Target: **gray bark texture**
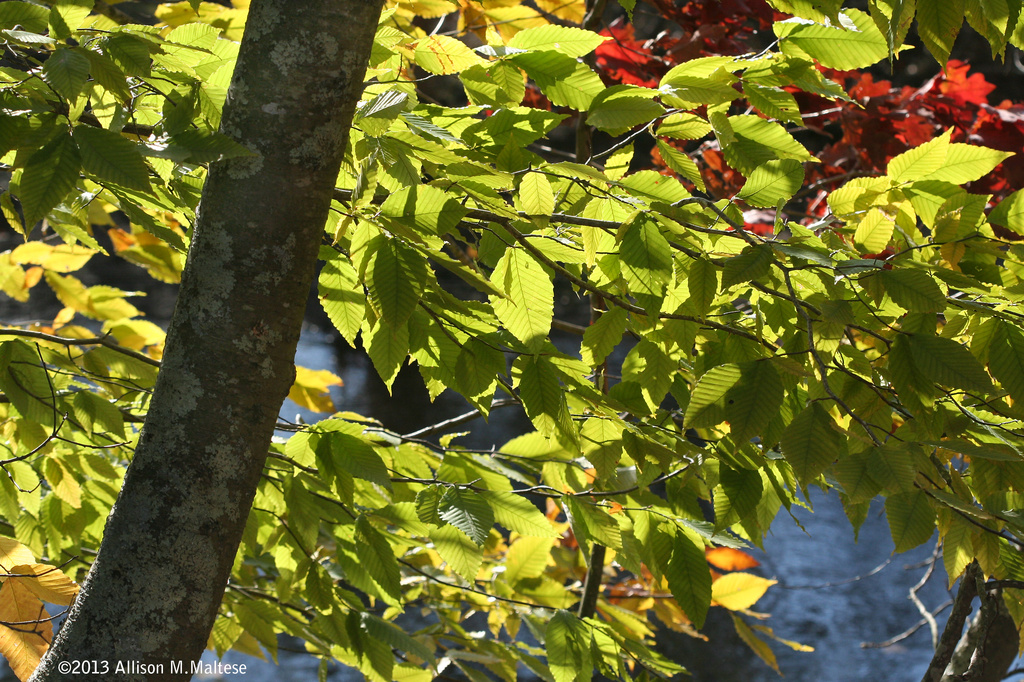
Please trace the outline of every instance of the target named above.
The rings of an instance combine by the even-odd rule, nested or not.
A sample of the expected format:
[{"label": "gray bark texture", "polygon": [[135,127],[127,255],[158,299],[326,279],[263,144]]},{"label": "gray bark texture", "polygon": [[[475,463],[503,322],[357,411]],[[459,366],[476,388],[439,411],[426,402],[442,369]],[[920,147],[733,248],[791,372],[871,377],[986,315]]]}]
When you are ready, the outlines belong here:
[{"label": "gray bark texture", "polygon": [[1004,679],[1011,665],[1017,657],[1020,639],[1017,627],[1000,593],[996,591],[982,595],[981,605],[959,642],[941,682],[998,682]]},{"label": "gray bark texture", "polygon": [[[255,152],[254,156],[212,164],[204,191],[175,311],[169,327],[162,367],[145,425],[119,497],[109,517],[99,554],[63,627],[32,678],[34,682],[71,679],[58,670],[64,661],[106,661],[110,668],[103,680],[189,680],[191,662],[202,654],[218,610],[262,470],[279,409],[294,379],[293,358],[324,226],[382,4],[380,0],[253,0],[220,129]],[[140,673],[138,663],[162,667],[162,672]],[[184,661],[182,673],[171,673],[171,661]],[[137,667],[117,673],[117,662]]]}]

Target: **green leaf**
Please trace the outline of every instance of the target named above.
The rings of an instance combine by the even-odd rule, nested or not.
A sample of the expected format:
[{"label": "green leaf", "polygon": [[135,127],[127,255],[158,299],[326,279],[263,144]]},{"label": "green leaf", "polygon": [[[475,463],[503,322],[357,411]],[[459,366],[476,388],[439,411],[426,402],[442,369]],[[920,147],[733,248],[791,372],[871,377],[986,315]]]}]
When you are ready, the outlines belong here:
[{"label": "green leaf", "polygon": [[534,504],[527,499],[514,493],[497,491],[483,491],[479,494],[485,498],[493,511],[495,520],[509,530],[525,535],[546,538],[557,537],[558,533],[554,529],[551,523],[537,508]]},{"label": "green leaf", "polygon": [[749,103],[770,119],[774,119],[798,125],[802,124],[799,106],[793,94],[778,87],[772,87],[753,82],[744,82],[743,89]]},{"label": "green leaf", "polygon": [[1003,226],[1020,235],[1024,235],[1024,190],[1018,190],[1001,201],[989,216],[989,222]]},{"label": "green leaf", "polygon": [[722,279],[722,288],[726,289],[734,285],[760,278],[768,273],[774,260],[774,255],[770,246],[763,244],[746,247],[740,254],[729,259],[725,262]]},{"label": "green leaf", "polygon": [[775,23],[775,31],[781,40],[781,47],[784,54],[799,57],[810,56],[825,67],[843,70],[858,69],[870,66],[886,58],[889,53],[888,42],[875,25],[871,17],[856,9],[844,9],[843,14],[850,20],[851,28],[829,26],[798,20],[791,20]]},{"label": "green leaf", "polygon": [[776,416],[782,404],[784,396],[783,384],[774,364],[767,360],[749,362],[739,365],[740,379],[728,392],[724,398],[725,417],[729,421],[733,438],[737,446],[762,433],[772,418]]},{"label": "green leaf", "polygon": [[505,61],[500,61],[486,65],[476,65],[462,71],[459,77],[472,104],[486,105],[503,107],[510,106],[518,106],[522,101],[525,94],[525,84],[522,71],[512,64]]},{"label": "green leaf", "polygon": [[432,649],[419,640],[412,637],[396,624],[367,612],[361,612],[360,616],[363,628],[370,637],[387,645],[392,649],[400,650],[433,664],[434,654]]},{"label": "green leaf", "polygon": [[656,135],[685,140],[700,139],[712,131],[711,125],[706,120],[695,114],[682,112],[672,114],[664,119],[658,126],[656,130]]},{"label": "green leaf", "polygon": [[446,487],[438,484],[424,486],[416,495],[415,500],[416,515],[418,519],[424,523],[439,526],[445,525],[444,524],[438,513],[438,507],[442,498],[446,491]]},{"label": "green leaf", "polygon": [[508,42],[508,47],[530,50],[552,50],[573,58],[580,57],[588,54],[610,38],[590,31],[573,27],[560,26],[555,24],[547,24],[542,26],[525,29],[516,33]]},{"label": "green leaf", "polygon": [[889,496],[885,502],[885,508],[896,553],[903,552],[914,548],[929,540],[935,532],[935,512],[929,501],[926,493],[919,490]]},{"label": "green leaf", "polygon": [[681,109],[693,109],[703,105],[711,106],[728,103],[740,97],[740,93],[733,86],[739,79],[722,69],[710,71],[691,68],[690,64],[685,62],[670,70],[661,80],[659,90],[662,94],[662,101],[671,106]]},{"label": "green leaf", "polygon": [[570,513],[573,521],[577,524],[574,528],[578,528],[581,523],[589,539],[615,550],[622,550],[621,531],[616,521],[604,510],[581,500],[569,496],[566,500],[566,506]]},{"label": "green leaf", "polygon": [[948,129],[946,132],[924,144],[913,148],[893,158],[887,166],[887,175],[894,183],[905,183],[923,179],[940,170],[944,166],[949,148],[952,129]]},{"label": "green leaf", "polygon": [[37,151],[27,160],[19,187],[19,195],[24,213],[26,227],[33,226],[62,201],[74,188],[78,180],[81,164],[78,148],[71,136],[61,133]]},{"label": "green leaf", "polygon": [[665,113],[665,108],[650,98],[658,92],[629,85],[615,85],[605,90],[595,97],[589,108],[586,121],[591,125],[612,135],[621,135],[637,125],[647,124]]},{"label": "green leaf", "polygon": [[581,350],[581,358],[589,367],[596,367],[602,364],[606,358],[619,343],[622,339],[628,317],[627,311],[619,307],[613,307],[612,309],[602,313],[598,319],[586,329],[583,335]]},{"label": "green leaf", "polygon": [[146,192],[150,190],[149,170],[136,145],[119,134],[103,129],[81,125],[74,128],[73,137],[79,148],[83,170],[103,179],[128,188]]},{"label": "green leaf", "polygon": [[382,591],[382,597],[391,604],[397,606],[401,601],[400,570],[390,543],[372,525],[363,514],[356,518],[354,542],[356,553],[363,568]]},{"label": "green leaf", "polygon": [[547,436],[553,436],[561,443],[578,451],[580,447],[577,429],[571,418],[563,389],[559,380],[560,373],[547,357],[541,356],[520,355],[513,364],[513,382],[519,389],[524,409],[538,431]]},{"label": "green leaf", "polygon": [[688,287],[690,295],[689,299],[700,316],[707,315],[710,311],[718,292],[718,267],[703,258],[698,258],[691,263],[687,278]]},{"label": "green leaf", "polygon": [[16,1],[0,2],[0,28],[9,29],[20,27],[26,31],[34,33],[44,33],[47,29],[50,10],[43,6],[18,0]]},{"label": "green leaf", "polygon": [[365,324],[362,329],[363,337],[362,341],[375,368],[389,390],[398,372],[408,355],[410,346],[409,336],[409,324],[394,327],[379,322],[368,330]]},{"label": "green leaf", "polygon": [[318,279],[319,298],[321,305],[334,326],[351,346],[355,347],[355,340],[365,316],[365,293],[358,280],[358,275],[348,258],[333,256],[327,259]]},{"label": "green leaf", "polygon": [[729,116],[728,120],[733,139],[727,143],[723,141],[723,152],[729,165],[745,175],[751,174],[758,167],[774,159],[793,159],[799,161],[808,161],[813,159],[810,153],[802,146],[780,125],[754,115]]},{"label": "green leaf", "polygon": [[693,183],[701,191],[706,191],[706,186],[700,170],[690,156],[661,140],[657,138],[656,145],[664,163],[672,170]]},{"label": "green leaf", "polygon": [[878,208],[872,208],[861,220],[854,235],[854,242],[862,248],[865,253],[881,253],[889,243],[895,228],[895,222]]},{"label": "green leaf", "polygon": [[995,336],[989,348],[989,366],[993,376],[997,378],[1002,386],[1013,398],[1014,402],[1024,404],[1024,336],[1018,328],[1006,322],[1000,322],[1000,331]]},{"label": "green leaf", "polygon": [[804,178],[803,164],[793,159],[782,159],[769,161],[755,169],[751,174],[737,196],[752,205],[760,207],[775,207],[781,202],[789,200],[802,185]]},{"label": "green leaf", "polygon": [[76,100],[81,93],[89,74],[90,63],[87,58],[75,50],[61,47],[54,51],[45,61],[42,68],[43,79],[59,94],[65,98],[72,101]]},{"label": "green leaf", "polygon": [[518,201],[522,209],[527,215],[548,218],[554,213],[555,200],[551,185],[546,175],[540,172],[528,172],[522,176],[519,187]]},{"label": "green leaf", "polygon": [[741,469],[735,470],[724,465],[720,467],[719,486],[714,489],[715,528],[720,530],[742,521],[754,513],[763,496],[764,484],[760,472],[756,470]]},{"label": "green leaf", "polygon": [[405,325],[416,308],[428,278],[428,269],[422,256],[405,245],[397,239],[378,235],[367,244],[364,281],[369,294],[368,299],[375,312],[382,318],[382,323],[394,328]]},{"label": "green leaf", "polygon": [[517,54],[508,58],[527,73],[534,81],[540,90],[557,106],[566,106],[579,111],[587,111],[595,97],[606,88],[600,78],[590,67],[574,58],[555,51],[543,51]]},{"label": "green leaf", "polygon": [[579,658],[578,647],[574,635],[575,616],[567,611],[559,609],[548,622],[545,631],[544,643],[547,654],[548,667],[555,682],[574,682],[578,674],[584,672],[579,670]]},{"label": "green leaf", "polygon": [[519,537],[511,546],[506,557],[505,566],[505,576],[509,583],[514,585],[518,581],[522,579],[536,578],[542,575],[551,557],[551,551],[553,544],[553,538]]},{"label": "green leaf", "polygon": [[712,582],[709,568],[705,558],[705,548],[703,540],[693,531],[688,528],[677,527],[672,543],[672,555],[664,571],[671,593],[698,630],[703,627],[710,604],[712,591]]},{"label": "green leaf", "polygon": [[62,40],[66,40],[82,26],[95,4],[94,0],[58,0],[52,7],[49,18],[49,24],[52,36],[58,37]]},{"label": "green leaf", "polygon": [[911,312],[943,312],[946,307],[946,298],[939,286],[932,277],[922,270],[896,268],[892,270],[883,270],[874,276],[881,278],[883,288],[897,305]]},{"label": "green leaf", "polygon": [[943,165],[938,169],[924,178],[925,181],[943,181],[959,185],[979,179],[988,174],[1004,160],[1014,155],[1014,153],[967,144],[955,143],[949,145]]},{"label": "green leaf", "polygon": [[684,425],[688,427],[702,428],[716,426],[725,419],[725,396],[740,379],[741,373],[740,367],[731,363],[714,367],[703,375],[698,381],[691,395],[684,419]]},{"label": "green leaf", "polygon": [[456,229],[456,225],[464,218],[467,212],[452,196],[434,187],[427,185],[415,185],[400,190],[391,194],[381,207],[381,214],[400,222],[424,234],[431,235],[443,235]]},{"label": "green leaf", "polygon": [[429,535],[438,553],[447,563],[449,568],[464,579],[472,584],[482,563],[484,550],[462,531],[452,525],[446,525],[436,529],[432,528]]},{"label": "green leaf", "polygon": [[355,477],[372,482],[390,490],[391,484],[389,471],[380,456],[369,443],[359,437],[346,433],[332,431],[322,434],[321,439],[326,439],[329,443],[333,459],[338,466]]},{"label": "green leaf", "polygon": [[491,276],[492,283],[505,293],[506,298],[490,297],[496,315],[504,327],[531,350],[539,350],[544,344],[550,329],[554,311],[554,291],[552,282],[546,271],[529,253],[519,247],[507,248],[496,266]]},{"label": "green leaf", "polygon": [[908,334],[908,339],[914,363],[929,379],[944,386],[971,391],[990,392],[992,388],[990,379],[979,361],[965,348],[954,340],[925,334]]},{"label": "green leaf", "polygon": [[619,249],[621,266],[630,290],[634,294],[659,297],[663,295],[666,285],[672,274],[672,260],[671,247],[660,231],[657,223],[645,215],[638,214],[623,233]]},{"label": "green leaf", "polygon": [[945,67],[956,38],[964,22],[965,8],[965,0],[945,0],[941,2],[930,2],[923,0],[918,5],[917,17],[918,34],[925,46],[941,66]]},{"label": "green leaf", "polygon": [[942,537],[942,550],[944,566],[948,577],[948,588],[952,588],[953,584],[961,575],[968,565],[975,557],[975,552],[972,541],[974,527],[969,521],[954,513],[950,518],[949,528]]},{"label": "green leaf", "polygon": [[846,447],[846,440],[836,428],[833,419],[819,402],[813,402],[797,415],[784,431],[781,438],[781,448],[783,454],[792,467],[800,483],[804,485],[811,483],[835,460],[840,458]]},{"label": "green leaf", "polygon": [[472,66],[482,63],[483,59],[464,43],[452,37],[443,35],[430,35],[416,42],[414,54],[415,63],[429,73],[440,75],[454,74]]},{"label": "green leaf", "polygon": [[835,464],[835,475],[849,499],[854,503],[865,502],[874,498],[881,491],[881,486],[870,474],[868,468],[869,458],[862,453],[856,453],[842,458]]},{"label": "green leaf", "polygon": [[440,518],[464,532],[468,537],[481,546],[486,542],[490,530],[494,523],[494,515],[489,505],[484,497],[470,490],[453,487],[448,489],[439,502],[438,509]]},{"label": "green leaf", "polygon": [[902,46],[914,17],[916,8],[916,0],[869,0],[869,7],[872,19],[886,39],[891,62],[897,51]]}]

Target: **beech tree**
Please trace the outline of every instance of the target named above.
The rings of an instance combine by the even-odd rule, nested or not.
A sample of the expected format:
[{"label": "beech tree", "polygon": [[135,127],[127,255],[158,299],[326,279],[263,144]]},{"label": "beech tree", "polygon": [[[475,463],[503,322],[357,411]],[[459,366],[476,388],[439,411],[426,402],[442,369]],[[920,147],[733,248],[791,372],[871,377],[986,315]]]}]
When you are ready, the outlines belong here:
[{"label": "beech tree", "polygon": [[[429,679],[453,665],[472,679],[515,679],[520,665],[553,682],[673,676],[686,668],[653,648],[657,625],[698,636],[711,607],[726,610],[752,652],[776,668],[770,642],[796,648],[749,612],[775,581],[756,575],[751,555],[783,509],[809,505],[810,486],[839,496],[855,531],[882,497],[897,553],[939,538],[947,580],[961,587],[926,680],[963,672],[984,680],[1005,671],[1023,618],[1024,491],[1023,195],[1009,182],[1010,152],[973,143],[958,121],[911,125],[855,162],[798,134],[804,114],[827,117],[850,136],[859,104],[896,93],[861,81],[844,90],[859,69],[900,58],[913,20],[924,47],[945,66],[965,17],[999,55],[1024,40],[1019,4],[870,1],[867,14],[835,0],[654,4],[681,27],[697,12],[725,12],[721,25],[774,36],[751,52],[736,32],[639,42],[625,23],[607,24],[604,2],[387,3],[262,0],[161,5],[152,27],[94,0],[0,2],[0,162],[10,179],[0,209],[21,242],[0,255],[0,289],[16,301],[47,285],[65,307],[50,322],[0,328],[3,456],[0,460],[0,649],[21,679],[62,679],[69,661],[107,661],[104,679],[186,679],[170,662],[196,660],[205,647],[276,657],[278,633],[299,637],[311,655],[357,668],[373,680]],[[319,302],[345,341],[364,350],[388,388],[404,364],[415,364],[432,399],[451,389],[472,411],[427,429],[397,434],[367,416],[336,410],[327,393],[338,377],[291,364],[317,257]],[[117,256],[182,289],[166,334],[128,301],[134,294],[72,275],[103,256]],[[522,409],[536,429],[483,452],[460,444],[460,425],[498,409]],[[586,328],[555,318],[555,285],[571,290],[591,312]],[[281,424],[276,416],[284,395],[328,417],[313,425]],[[408,632],[393,621],[416,609],[430,610],[430,624]],[[55,639],[44,603],[72,606]],[[577,349],[555,347],[552,329],[578,333]],[[464,620],[485,611],[490,637],[467,630]],[[976,596],[982,605],[969,637],[958,642]],[[572,128],[573,153],[553,141]]]}]

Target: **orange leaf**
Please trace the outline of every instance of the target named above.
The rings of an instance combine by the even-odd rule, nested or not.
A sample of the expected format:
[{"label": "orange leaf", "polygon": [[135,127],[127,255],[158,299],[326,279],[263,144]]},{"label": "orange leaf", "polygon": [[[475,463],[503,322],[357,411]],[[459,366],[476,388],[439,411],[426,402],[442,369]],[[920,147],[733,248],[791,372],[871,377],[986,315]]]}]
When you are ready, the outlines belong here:
[{"label": "orange leaf", "polygon": [[0,636],[0,651],[20,680],[25,681],[35,670],[52,639],[52,625],[40,599],[27,588],[20,579],[7,579],[0,588]]},{"label": "orange leaf", "polygon": [[11,574],[35,577],[12,578],[18,581],[42,600],[56,605],[69,606],[78,593],[79,586],[58,568],[49,565],[34,563],[13,566],[11,570]]},{"label": "orange leaf", "polygon": [[706,553],[706,560],[716,567],[724,571],[744,570],[755,567],[760,565],[758,561],[746,553],[736,549],[727,547],[707,548]]}]

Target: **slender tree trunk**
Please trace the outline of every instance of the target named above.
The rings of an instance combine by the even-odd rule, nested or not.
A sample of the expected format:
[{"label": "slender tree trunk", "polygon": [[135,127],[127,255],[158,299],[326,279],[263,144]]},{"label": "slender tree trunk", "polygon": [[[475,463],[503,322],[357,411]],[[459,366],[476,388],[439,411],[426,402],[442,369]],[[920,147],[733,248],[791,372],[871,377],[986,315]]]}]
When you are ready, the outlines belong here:
[{"label": "slender tree trunk", "polygon": [[[294,378],[293,359],[322,232],[380,12],[381,0],[253,0],[220,129],[255,152],[255,156],[213,164],[207,181],[151,407],[119,498],[108,520],[100,552],[65,623],[32,679],[38,681],[64,679],[59,662],[78,660],[107,661],[111,669],[102,680],[189,680],[189,663],[201,656],[217,612],[263,467],[279,408]],[[163,665],[162,674],[117,673],[116,662]],[[171,661],[184,661],[184,672],[172,674]]]}]

